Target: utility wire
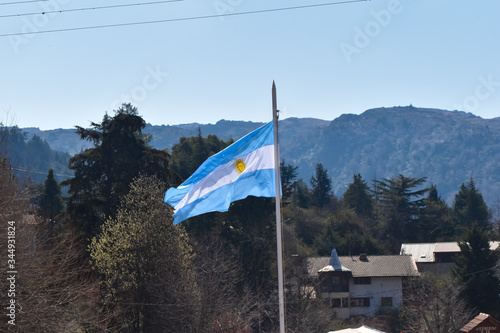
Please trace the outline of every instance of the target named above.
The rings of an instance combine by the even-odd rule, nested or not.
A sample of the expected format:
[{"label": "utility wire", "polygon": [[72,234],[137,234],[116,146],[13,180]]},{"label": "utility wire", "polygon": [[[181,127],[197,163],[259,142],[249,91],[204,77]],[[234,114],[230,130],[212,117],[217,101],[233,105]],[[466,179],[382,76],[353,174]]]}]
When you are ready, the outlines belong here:
[{"label": "utility wire", "polygon": [[[35,170],[31,170],[22,168],[16,168],[12,167],[11,169],[15,171],[17,171],[29,173],[42,174],[46,175],[47,173],[48,172],[43,172]],[[53,174],[56,176],[70,178],[74,176],[74,175],[57,174]]]},{"label": "utility wire", "polygon": [[101,25],[58,29],[26,32],[0,34],[0,37],[4,37],[26,35],[63,32],[75,31],[106,28],[130,26],[151,24],[198,20],[216,18],[221,17],[238,16],[255,14],[284,11],[329,6],[369,1],[371,0],[347,0],[345,1],[324,3],[298,6],[267,9],[242,12],[197,16],[168,19],[146,21]]},{"label": "utility wire", "polygon": [[[165,3],[181,2],[185,0],[161,0],[163,1],[158,1],[139,3],[125,4],[111,5],[96,7],[90,7],[70,9],[39,12],[25,13],[13,14],[1,15],[0,18],[19,17],[23,16],[38,15],[42,15],[56,13],[74,12],[81,11],[96,10],[107,9],[136,6],[153,5]],[[45,1],[47,0],[42,0]]]},{"label": "utility wire", "polygon": [[500,264],[496,264],[496,265],[489,268],[477,271],[462,275],[462,276],[466,277],[467,276],[474,275],[476,274],[485,272],[490,270],[494,271],[496,268],[500,267]]},{"label": "utility wire", "polygon": [[0,3],[0,6],[7,5],[12,5],[28,3],[41,2],[45,2],[50,0],[28,0],[26,1],[11,2],[5,3]]}]

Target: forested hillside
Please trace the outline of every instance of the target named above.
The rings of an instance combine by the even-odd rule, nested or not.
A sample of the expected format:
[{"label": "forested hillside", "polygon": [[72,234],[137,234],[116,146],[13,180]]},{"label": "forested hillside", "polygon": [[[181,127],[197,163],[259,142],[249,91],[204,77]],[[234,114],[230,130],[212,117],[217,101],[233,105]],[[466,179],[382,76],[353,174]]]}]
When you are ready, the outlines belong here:
[{"label": "forested hillside", "polygon": [[[281,158],[299,167],[298,176],[308,183],[317,162],[322,162],[332,178],[335,196],[342,195],[353,175],[359,173],[369,181],[378,178],[392,177],[400,173],[412,177],[427,177],[428,184],[435,184],[443,197],[449,204],[461,185],[472,175],[489,205],[494,206],[500,197],[500,169],[496,166],[500,156],[500,118],[484,119],[464,112],[417,108],[410,106],[368,110],[360,115],[346,114],[332,121],[304,118],[288,118],[279,122]],[[171,148],[182,137],[197,136],[199,129],[202,136],[215,135],[222,140],[237,139],[262,125],[262,123],[222,120],[214,124],[191,124],[163,126],[147,125],[144,132],[152,135],[151,145],[158,149]],[[46,131],[31,128],[22,130],[28,132],[28,138],[35,134],[48,142],[52,149],[67,152],[72,155],[90,147],[91,143],[80,139],[73,129],[61,129]]]},{"label": "forested hillside", "polygon": [[18,177],[24,180],[29,180],[33,183],[43,183],[50,168],[54,170],[56,177],[60,180],[71,177],[72,175],[68,168],[68,161],[71,155],[66,152],[56,151],[52,149],[47,142],[35,134],[28,139],[26,134],[20,129],[16,127],[5,127],[0,129],[0,135],[2,155],[6,157]]},{"label": "forested hillside", "polygon": [[495,203],[500,197],[500,170],[497,165],[500,158],[500,118],[486,120],[468,113],[409,107],[384,108],[369,110],[360,115],[344,115],[331,122],[329,126],[314,136],[298,152],[287,151],[282,155],[293,163],[299,166],[299,174],[306,179],[312,173],[305,170],[311,170],[317,162],[322,162],[332,176],[334,192],[341,195],[354,174],[360,173],[367,180],[391,177],[398,174],[414,177],[428,177],[428,184],[436,185],[443,198],[450,203],[462,183],[472,176],[489,204]]}]

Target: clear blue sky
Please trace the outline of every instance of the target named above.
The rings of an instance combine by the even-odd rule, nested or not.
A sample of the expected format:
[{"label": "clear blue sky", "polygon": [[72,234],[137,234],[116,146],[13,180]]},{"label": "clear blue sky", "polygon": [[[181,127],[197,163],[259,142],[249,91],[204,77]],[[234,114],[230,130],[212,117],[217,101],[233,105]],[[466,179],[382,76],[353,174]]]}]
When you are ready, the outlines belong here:
[{"label": "clear blue sky", "polygon": [[[51,0],[10,5],[4,3],[24,0],[0,0],[0,115],[3,122],[13,122],[21,127],[70,128],[76,125],[87,127],[91,121],[99,122],[106,111],[111,115],[121,102],[133,103],[147,122],[154,124],[213,123],[221,119],[265,122],[271,120],[271,84],[276,81],[278,93],[278,108],[282,110],[282,117],[312,117],[331,120],[344,113],[361,113],[369,108],[405,105],[467,111],[485,118],[500,117],[500,0],[377,0],[277,11],[268,10],[328,3],[328,1],[280,0],[187,0],[149,5],[123,7],[124,4],[136,4],[139,0]],[[64,31],[68,29],[150,21],[164,21],[159,23]],[[59,32],[15,35],[20,32],[39,32],[48,30]],[[264,11],[260,13],[232,16],[218,15]],[[88,10],[83,9],[101,6],[118,6],[113,8]],[[176,20],[201,16],[214,16],[206,19]],[[47,14],[23,15],[43,12]]]}]

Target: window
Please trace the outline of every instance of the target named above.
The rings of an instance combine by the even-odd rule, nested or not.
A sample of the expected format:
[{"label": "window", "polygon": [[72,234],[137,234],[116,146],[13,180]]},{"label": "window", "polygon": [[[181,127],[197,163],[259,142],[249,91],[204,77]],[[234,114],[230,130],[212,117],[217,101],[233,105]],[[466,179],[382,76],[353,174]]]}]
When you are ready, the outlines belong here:
[{"label": "window", "polygon": [[368,297],[363,297],[361,298],[351,298],[350,301],[350,306],[353,307],[369,307],[370,305],[370,298]]},{"label": "window", "polygon": [[393,305],[393,298],[391,297],[382,297],[381,300],[381,305],[385,307],[392,307]]},{"label": "window", "polygon": [[319,278],[320,280],[320,292],[349,292],[349,282],[348,277],[336,274],[321,274]]},{"label": "window", "polygon": [[354,280],[354,284],[371,284],[371,277],[355,277]]},{"label": "window", "polygon": [[330,302],[331,307],[335,308],[342,307],[340,308],[344,308],[348,307],[348,298],[333,298],[331,299],[330,300],[331,304]]}]

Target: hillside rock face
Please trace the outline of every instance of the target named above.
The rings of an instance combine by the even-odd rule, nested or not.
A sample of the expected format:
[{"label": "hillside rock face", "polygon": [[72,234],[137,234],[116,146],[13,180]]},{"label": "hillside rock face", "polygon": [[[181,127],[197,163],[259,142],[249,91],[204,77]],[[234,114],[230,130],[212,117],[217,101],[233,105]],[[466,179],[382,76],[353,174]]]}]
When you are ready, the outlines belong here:
[{"label": "hillside rock face", "polygon": [[[465,112],[409,107],[399,107],[371,109],[359,115],[345,114],[332,121],[309,118],[290,118],[281,120],[279,125],[281,158],[287,163],[298,166],[299,177],[309,184],[317,162],[322,162],[332,180],[335,195],[340,198],[355,174],[360,173],[369,184],[373,179],[390,178],[402,174],[407,177],[428,177],[428,185],[435,184],[439,193],[448,203],[452,203],[460,185],[473,177],[490,208],[500,199],[500,118],[484,119]],[[224,140],[238,139],[264,124],[251,122],[222,120],[214,124],[190,124],[166,126],[155,126],[148,124],[144,132],[152,134],[152,146],[158,149],[170,148],[182,137],[197,136],[199,129],[204,137],[213,134]],[[74,154],[92,145],[88,142],[80,140],[73,129],[62,129],[47,131],[28,129],[29,135],[35,134],[46,140],[53,149]]]},{"label": "hillside rock face", "polygon": [[316,143],[310,147],[309,154],[301,154],[290,160],[300,167],[302,176],[304,170],[313,170],[314,165],[319,161],[323,162],[331,177],[336,195],[341,195],[352,180],[353,174],[360,173],[366,181],[383,178],[391,178],[400,173],[408,177],[428,177],[428,183],[437,185],[438,191],[444,199],[451,203],[460,185],[472,176],[486,200],[490,205],[500,197],[500,171],[498,165],[500,158],[500,118],[487,120],[463,112],[409,107],[382,108],[369,110],[360,115],[343,115],[333,121],[317,135],[310,138]]}]

